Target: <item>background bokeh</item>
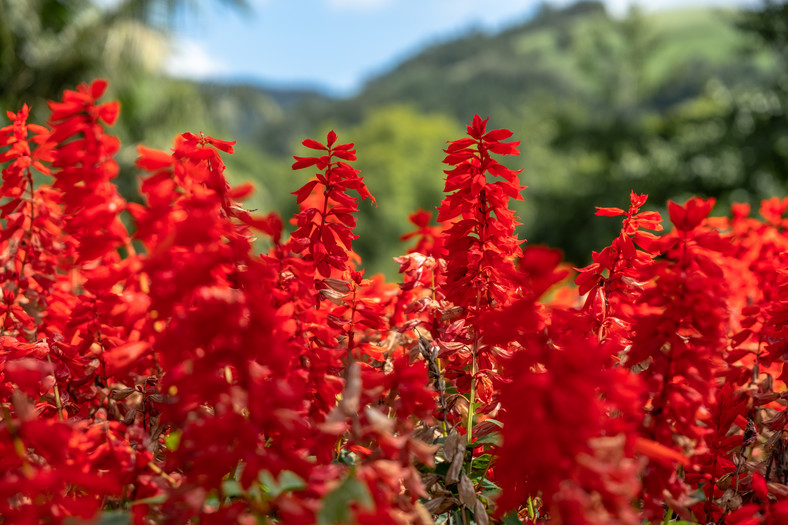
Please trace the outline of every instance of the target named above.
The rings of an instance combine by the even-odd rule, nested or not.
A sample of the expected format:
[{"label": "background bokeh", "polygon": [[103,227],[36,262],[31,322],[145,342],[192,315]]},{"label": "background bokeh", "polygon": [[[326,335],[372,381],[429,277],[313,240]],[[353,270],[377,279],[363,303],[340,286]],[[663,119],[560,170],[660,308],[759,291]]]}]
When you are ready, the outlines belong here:
[{"label": "background bokeh", "polygon": [[[254,18],[261,6],[282,0],[0,0],[0,103],[5,110],[29,103],[40,120],[46,118],[45,99],[59,97],[64,89],[99,76],[111,81],[111,96],[122,101],[122,117],[113,132],[122,138],[120,187],[127,198],[135,199],[138,180],[133,167],[137,143],[167,149],[176,133],[191,130],[238,142],[236,154],[227,160],[229,177],[235,182],[252,179],[259,191],[247,206],[265,211],[278,210],[286,217],[295,211],[292,195],[308,175],[290,171],[291,155],[303,153],[299,142],[307,137],[322,138],[329,129],[357,145],[359,167],[379,206],[361,205],[357,246],[369,272],[397,273],[391,258],[404,250],[397,238],[408,229],[407,216],[417,208],[434,209],[441,200],[443,148],[447,140],[459,138],[474,113],[490,119],[490,126],[510,128],[522,142],[522,155],[505,162],[510,168],[523,169],[524,201],[516,203],[522,223],[520,237],[562,248],[568,260],[584,266],[592,250],[606,245],[619,226],[613,219],[593,218],[594,205],[627,207],[630,190],[649,194],[652,209],[664,208],[667,198],[682,200],[691,195],[718,197],[718,213],[726,213],[731,201],[756,203],[763,198],[785,195],[788,176],[788,8],[785,2],[767,2],[734,7],[702,6],[645,11],[590,1],[559,5],[524,2],[521,15],[491,26],[480,23],[451,33],[373,67],[364,82],[341,78],[344,57],[331,41],[343,42],[350,27],[302,35],[305,47],[327,64],[324,86],[285,83],[247,72],[191,75],[177,53],[184,34],[193,39],[203,26],[251,23],[264,33],[283,21]],[[292,31],[307,23],[293,11]],[[281,48],[265,47],[255,53],[281,53]],[[353,45],[365,46],[371,37],[364,36]],[[334,67],[338,84],[331,84]]]}]

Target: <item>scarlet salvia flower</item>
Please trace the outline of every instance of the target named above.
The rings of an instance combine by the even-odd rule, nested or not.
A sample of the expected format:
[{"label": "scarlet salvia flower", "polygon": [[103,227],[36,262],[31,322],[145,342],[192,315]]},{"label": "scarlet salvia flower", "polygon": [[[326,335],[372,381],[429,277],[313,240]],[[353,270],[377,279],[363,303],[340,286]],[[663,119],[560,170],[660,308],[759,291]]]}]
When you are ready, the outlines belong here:
[{"label": "scarlet salvia flower", "polygon": [[[332,130],[327,136],[325,145],[310,139],[304,140],[303,145],[323,153],[315,157],[295,157],[296,161],[291,168],[295,170],[307,168],[314,166],[319,170],[315,178],[294,193],[298,197],[297,201],[300,205],[311,195],[315,195],[312,207],[305,207],[294,219],[298,229],[293,233],[293,238],[309,240],[303,249],[308,249],[309,255],[305,258],[314,262],[318,274],[324,277],[332,277],[332,268],[344,273],[348,259],[348,251],[352,251],[352,241],[357,236],[351,232],[355,225],[355,219],[352,214],[358,211],[357,200],[347,194],[347,190],[354,190],[364,199],[368,198],[374,203],[374,199],[356,170],[347,163],[356,159],[353,144],[336,144],[337,134]],[[314,191],[322,189],[322,194]]]},{"label": "scarlet salvia flower", "polygon": [[441,282],[446,260],[441,258],[443,237],[443,227],[429,224],[433,214],[422,209],[410,215],[409,220],[417,229],[402,236],[401,241],[417,238],[417,244],[409,249],[407,254],[393,258],[400,266],[399,272],[402,276],[402,281],[399,285],[400,290],[394,302],[391,318],[391,325],[396,327],[399,334],[410,333],[416,340],[421,332],[416,328],[425,324],[424,333],[437,331],[436,320],[441,316],[438,312],[439,306],[436,293],[437,284]]},{"label": "scarlet salvia flower", "polygon": [[[26,105],[17,113],[8,112],[8,117],[13,121],[11,125],[0,128],[0,148],[9,148],[0,154],[0,163],[9,163],[2,170],[3,185],[0,189],[0,195],[8,200],[0,209],[0,218],[5,219],[5,226],[0,234],[0,242],[5,248],[0,256],[0,262],[3,280],[4,303],[9,307],[16,305],[16,301],[26,296],[30,287],[30,300],[37,294],[46,292],[54,282],[55,269],[65,248],[59,235],[60,211],[50,188],[43,186],[36,188],[34,182],[34,172],[49,174],[48,164],[51,160],[51,145],[48,129],[34,124],[28,124],[29,109]],[[21,322],[28,318],[26,313],[9,308],[2,322],[7,334],[14,328],[14,317],[22,316]],[[14,290],[8,287],[9,283],[14,283]]]},{"label": "scarlet salvia flower", "polygon": [[596,330],[600,342],[610,341],[612,353],[617,354],[628,345],[631,332],[631,321],[634,306],[648,281],[648,268],[657,254],[655,234],[643,230],[662,231],[661,217],[657,212],[640,211],[647,200],[647,195],[641,195],[631,192],[629,209],[625,211],[618,208],[597,208],[596,215],[605,217],[624,216],[620,233],[607,248],[592,254],[593,264],[577,270],[581,273],[574,279],[581,295],[587,295],[584,307],[595,318]]},{"label": "scarlet salvia flower", "polygon": [[[467,128],[469,137],[451,142],[447,148],[444,163],[454,167],[446,172],[445,197],[439,208],[438,222],[454,222],[444,233],[447,267],[443,288],[446,299],[469,310],[471,318],[492,305],[505,305],[517,287],[513,262],[515,257],[521,256],[520,242],[514,232],[517,223],[514,213],[508,206],[509,199],[523,200],[520,192],[525,188],[519,185],[518,171],[508,169],[490,155],[518,155],[518,142],[503,142],[513,134],[505,129],[486,131],[487,121],[476,115]],[[493,182],[487,182],[488,174],[498,178]]]},{"label": "scarlet salvia flower", "polygon": [[[698,419],[699,412],[711,406],[715,388],[712,381],[722,361],[722,350],[727,329],[726,286],[721,268],[714,259],[717,253],[726,251],[730,245],[722,239],[716,230],[702,228],[701,224],[711,210],[714,201],[694,198],[684,206],[669,201],[669,214],[677,229],[660,239],[659,248],[665,257],[652,266],[651,272],[656,285],[644,291],[639,300],[653,309],[640,312],[633,323],[634,337],[625,362],[630,366],[646,366],[642,373],[651,400],[643,424],[643,436],[668,447],[675,447],[679,435],[694,441],[700,446],[711,432]],[[653,472],[645,475],[646,511],[652,513],[659,512],[659,495],[665,488],[677,502],[682,496],[683,487],[672,473],[673,467],[651,462]]]},{"label": "scarlet salvia flower", "polygon": [[783,217],[788,207],[788,199],[781,200],[774,198],[761,204],[761,215],[767,219],[762,222],[749,216],[749,205],[734,205],[732,219],[721,224],[721,228],[729,229],[736,241],[734,249],[726,260],[726,274],[732,289],[732,329],[736,332],[731,339],[731,351],[726,357],[729,366],[725,373],[726,378],[740,384],[748,382],[755,383],[763,379],[762,372],[771,373],[785,381],[788,374],[778,371],[785,349],[787,332],[784,324],[786,251],[788,251],[787,219]]},{"label": "scarlet salvia flower", "polygon": [[[485,338],[487,333],[484,314],[507,305],[520,294],[520,276],[515,268],[515,258],[522,256],[520,242],[515,234],[517,223],[514,213],[508,206],[510,199],[522,199],[517,171],[509,169],[498,162],[492,155],[516,155],[519,142],[504,142],[513,134],[505,129],[487,130],[487,121],[476,115],[467,127],[468,137],[450,142],[445,151],[447,155],[443,162],[451,167],[446,171],[445,196],[439,208],[438,222],[445,224],[442,236],[444,262],[440,266],[441,271],[436,296],[431,299],[439,304],[439,308],[432,307],[433,319],[431,326],[432,345],[420,339],[421,353],[429,360],[436,387],[440,392],[442,417],[461,424],[465,431],[464,441],[470,448],[483,431],[491,432],[484,420],[499,409],[497,384],[501,380],[498,360],[509,355],[508,349],[490,344]],[[471,509],[476,516],[487,513],[485,506],[475,496],[471,498],[468,477],[446,476],[446,483],[458,482],[465,485],[463,505]],[[456,392],[444,397],[442,375]],[[448,461],[458,465],[458,455],[451,450],[444,450]],[[479,449],[470,454],[471,473],[475,454],[483,447],[473,447]],[[489,463],[481,472],[483,478],[490,468]]]},{"label": "scarlet salvia flower", "polygon": [[53,187],[62,191],[65,216],[65,230],[79,241],[79,263],[91,261],[106,254],[126,242],[127,233],[119,218],[119,214],[125,209],[125,201],[119,195],[115,186],[110,181],[118,175],[118,166],[114,159],[120,145],[118,138],[103,133],[103,125],[113,125],[120,109],[118,102],[97,103],[107,87],[106,81],[96,80],[90,86],[83,84],[74,91],[66,90],[62,102],[50,102],[52,130],[50,140],[57,144],[53,152]]},{"label": "scarlet salvia flower", "polygon": [[[492,406],[491,380],[496,377],[495,350],[481,343],[482,329],[474,324],[482,312],[508,304],[518,293],[519,285],[513,259],[522,255],[520,243],[515,234],[516,220],[514,213],[508,206],[509,198],[522,199],[517,171],[508,169],[493,158],[491,154],[516,155],[518,142],[503,142],[513,134],[503,129],[487,131],[487,121],[476,115],[467,127],[468,137],[450,142],[443,162],[454,167],[446,172],[445,197],[439,208],[438,221],[452,223],[444,232],[446,271],[439,288],[444,299],[459,311],[446,316],[452,322],[435,335],[442,342],[439,357],[447,359],[447,377],[455,383],[459,391],[478,393],[483,404]],[[498,179],[488,183],[488,174]],[[460,348],[463,343],[471,344],[469,349]]]},{"label": "scarlet salvia flower", "polygon": [[687,472],[685,479],[690,486],[702,488],[706,502],[697,504],[693,509],[698,519],[704,522],[718,522],[728,510],[720,501],[728,487],[738,485],[743,482],[737,474],[737,468],[731,453],[738,447],[751,445],[757,434],[752,423],[752,435],[748,437],[749,443],[743,443],[743,434],[735,431],[734,424],[741,424],[747,410],[747,398],[742,395],[736,396],[732,385],[728,383],[716,392],[716,398],[710,409],[709,418],[704,422],[714,432],[705,439],[709,450],[692,458],[694,468]]},{"label": "scarlet salvia flower", "polygon": [[[498,417],[503,424],[504,446],[499,450],[495,470],[496,479],[503,489],[502,497],[497,501],[499,513],[525,506],[527,499],[540,496],[544,503],[542,510],[559,523],[595,524],[637,524],[641,521],[631,504],[637,497],[639,465],[632,454],[634,428],[621,427],[610,420],[609,413],[634,410],[638,396],[627,396],[624,389],[638,388],[629,381],[624,370],[607,368],[607,351],[591,334],[589,318],[574,312],[552,310],[553,321],[547,326],[533,299],[520,301],[500,315],[500,323],[504,326],[519,325],[518,340],[523,347],[507,365],[507,375],[514,379],[501,387],[502,412]],[[539,454],[523,454],[524,450],[538,450]],[[528,407],[527,417],[521,412],[524,405]]]},{"label": "scarlet salvia flower", "polygon": [[432,213],[421,209],[409,215],[409,222],[415,226],[416,230],[406,233],[400,237],[400,241],[407,241],[414,238],[417,239],[417,244],[409,249],[407,253],[419,253],[428,256],[434,257],[443,253],[444,248],[443,245],[444,237],[442,234],[443,227],[431,225]]}]

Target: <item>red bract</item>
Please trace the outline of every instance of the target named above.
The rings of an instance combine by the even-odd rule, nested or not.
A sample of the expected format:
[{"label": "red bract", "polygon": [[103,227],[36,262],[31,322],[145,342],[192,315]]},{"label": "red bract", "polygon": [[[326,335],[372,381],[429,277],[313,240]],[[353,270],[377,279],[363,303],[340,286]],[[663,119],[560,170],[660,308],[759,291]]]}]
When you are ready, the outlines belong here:
[{"label": "red bract", "polygon": [[[611,413],[632,411],[637,402],[637,396],[616,392],[617,388],[637,388],[636,382],[628,381],[622,369],[606,369],[606,350],[590,336],[588,319],[576,313],[553,311],[553,323],[546,328],[534,302],[521,301],[507,314],[504,325],[521,317],[519,341],[523,347],[508,365],[507,372],[513,380],[502,387],[501,401],[505,410],[499,417],[503,423],[504,446],[499,453],[495,476],[505,490],[498,504],[503,511],[524,505],[527,498],[541,495],[545,509],[557,522],[582,524],[641,523],[632,506],[638,492],[639,464],[632,458],[633,430],[631,425],[617,425],[609,419]],[[524,418],[517,406],[528,406],[528,415]],[[538,450],[539,454],[526,454],[526,450]]]},{"label": "red bract", "polygon": [[614,345],[612,353],[617,354],[629,344],[632,331],[631,324],[635,306],[649,279],[648,269],[658,252],[655,234],[642,230],[662,231],[661,217],[657,212],[639,211],[647,200],[647,196],[630,193],[630,208],[626,211],[616,208],[598,208],[596,216],[625,216],[619,236],[614,239],[611,245],[601,251],[592,253],[593,264],[579,270],[579,274],[575,280],[581,295],[587,294],[584,308],[594,317],[600,342],[608,340]]},{"label": "red bract", "polygon": [[[439,208],[438,221],[452,223],[443,233],[446,270],[439,288],[451,312],[442,319],[449,322],[439,329],[439,357],[446,360],[446,373],[460,392],[469,392],[470,410],[466,427],[470,429],[477,395],[488,411],[494,407],[491,381],[497,378],[497,351],[483,342],[484,328],[475,324],[483,312],[506,305],[519,293],[519,282],[513,259],[522,255],[520,243],[515,234],[516,218],[507,205],[510,198],[521,199],[518,173],[501,165],[491,154],[509,155],[518,154],[517,142],[502,142],[513,134],[506,129],[486,131],[487,122],[477,115],[467,127],[469,137],[450,142],[443,162],[454,167],[446,172],[445,197]],[[493,182],[487,182],[488,173],[500,179]]]},{"label": "red bract", "polygon": [[[294,220],[298,228],[292,235],[297,239],[304,239],[310,241],[302,249],[308,249],[309,255],[304,259],[314,261],[318,273],[324,277],[332,277],[332,268],[341,272],[345,271],[348,258],[348,252],[352,250],[352,240],[357,237],[351,232],[357,222],[352,214],[358,211],[357,200],[347,194],[347,190],[354,190],[363,198],[376,202],[367,189],[362,177],[358,176],[359,171],[352,168],[346,161],[356,160],[353,144],[335,144],[338,135],[332,130],[327,136],[325,146],[316,141],[309,139],[302,142],[305,146],[325,153],[316,157],[295,157],[296,161],[292,166],[294,170],[316,166],[319,171],[315,178],[294,193],[302,209]],[[308,203],[304,203],[311,195],[316,196]]]},{"label": "red bract", "polygon": [[[710,432],[699,420],[700,412],[710,407],[716,387],[712,379],[721,365],[729,312],[726,306],[727,288],[723,273],[716,259],[718,253],[728,251],[730,244],[722,239],[717,231],[701,228],[700,223],[705,216],[697,218],[698,210],[710,211],[713,202],[691,199],[684,208],[672,203],[672,217],[680,221],[676,231],[659,239],[659,247],[665,256],[650,268],[649,272],[656,284],[644,291],[638,300],[650,308],[639,312],[633,322],[634,337],[625,359],[629,366],[646,367],[641,373],[650,397],[642,427],[644,436],[670,448],[677,448],[679,437],[690,440],[698,447],[703,447]],[[646,511],[659,512],[656,502],[664,489],[681,509],[684,495],[681,481],[668,473],[674,468],[652,463],[654,472],[646,477]],[[688,223],[681,217],[695,217]],[[683,450],[685,454],[692,453],[692,448]]]}]

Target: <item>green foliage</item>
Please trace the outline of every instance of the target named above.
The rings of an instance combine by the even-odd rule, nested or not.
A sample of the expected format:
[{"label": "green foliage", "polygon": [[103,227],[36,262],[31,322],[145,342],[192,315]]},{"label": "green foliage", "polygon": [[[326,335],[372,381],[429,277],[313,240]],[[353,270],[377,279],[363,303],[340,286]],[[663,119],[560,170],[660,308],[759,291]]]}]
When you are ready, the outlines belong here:
[{"label": "green foliage", "polygon": [[318,514],[318,525],[328,525],[349,523],[352,515],[350,505],[357,505],[363,508],[374,509],[374,504],[368,490],[364,484],[351,475],[347,478],[333,491],[325,496],[322,507]]}]

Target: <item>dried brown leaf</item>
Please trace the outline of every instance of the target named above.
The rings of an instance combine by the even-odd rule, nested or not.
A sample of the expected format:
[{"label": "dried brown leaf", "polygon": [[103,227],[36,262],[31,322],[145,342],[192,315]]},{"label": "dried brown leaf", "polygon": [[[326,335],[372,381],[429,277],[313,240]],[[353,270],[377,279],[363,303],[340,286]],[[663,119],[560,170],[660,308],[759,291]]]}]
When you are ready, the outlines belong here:
[{"label": "dried brown leaf", "polygon": [[121,400],[125,399],[137,390],[133,388],[119,388],[117,389],[113,388],[110,393],[110,397],[114,400]]},{"label": "dried brown leaf", "polygon": [[454,306],[447,309],[440,311],[441,315],[440,321],[445,321],[457,318],[461,315],[464,309],[462,306]]},{"label": "dried brown leaf", "polygon": [[447,485],[455,484],[460,480],[460,476],[464,462],[464,450],[465,448],[463,443],[459,443],[455,453],[453,456],[451,464],[447,472],[445,480]]},{"label": "dried brown leaf", "polygon": [[343,294],[350,292],[349,281],[332,278],[324,278],[323,281],[330,289]]},{"label": "dried brown leaf", "polygon": [[364,409],[364,413],[369,423],[375,431],[386,434],[392,433],[394,429],[394,421],[389,418],[378,410],[368,405]]},{"label": "dried brown leaf", "polygon": [[439,515],[455,507],[459,506],[459,502],[456,498],[450,497],[438,497],[430,500],[425,503],[424,506],[432,515]]},{"label": "dried brown leaf", "polygon": [[427,509],[421,502],[417,501],[414,505],[414,508],[419,519],[422,525],[434,525],[435,523],[430,513]]},{"label": "dried brown leaf", "polygon": [[360,407],[360,399],[362,387],[360,364],[354,362],[347,369],[347,375],[345,387],[339,406],[342,413],[347,416],[351,416],[357,413]]},{"label": "dried brown leaf", "polygon": [[733,511],[741,507],[743,501],[741,495],[740,495],[732,489],[728,488],[718,500],[718,505],[719,507]]},{"label": "dried brown leaf", "polygon": [[126,414],[123,420],[123,422],[127,425],[131,425],[134,421],[136,417],[137,413],[137,409],[133,408],[126,413]]},{"label": "dried brown leaf", "polygon": [[344,295],[336,291],[328,289],[322,289],[318,291],[322,297],[326,299],[339,306],[345,306]]},{"label": "dried brown leaf", "polygon": [[431,490],[436,483],[440,480],[441,476],[435,473],[429,473],[422,475],[421,480],[422,478],[422,483],[427,490]]},{"label": "dried brown leaf", "polygon": [[788,497],[788,486],[780,483],[774,482],[768,482],[767,486],[769,493],[775,496],[780,500],[782,500]]},{"label": "dried brown leaf", "polygon": [[489,517],[483,503],[478,498],[474,507],[474,518],[477,525],[489,525]]},{"label": "dried brown leaf", "polygon": [[464,471],[460,475],[458,490],[459,498],[461,503],[468,508],[475,508],[477,501],[477,495],[473,483]]}]

